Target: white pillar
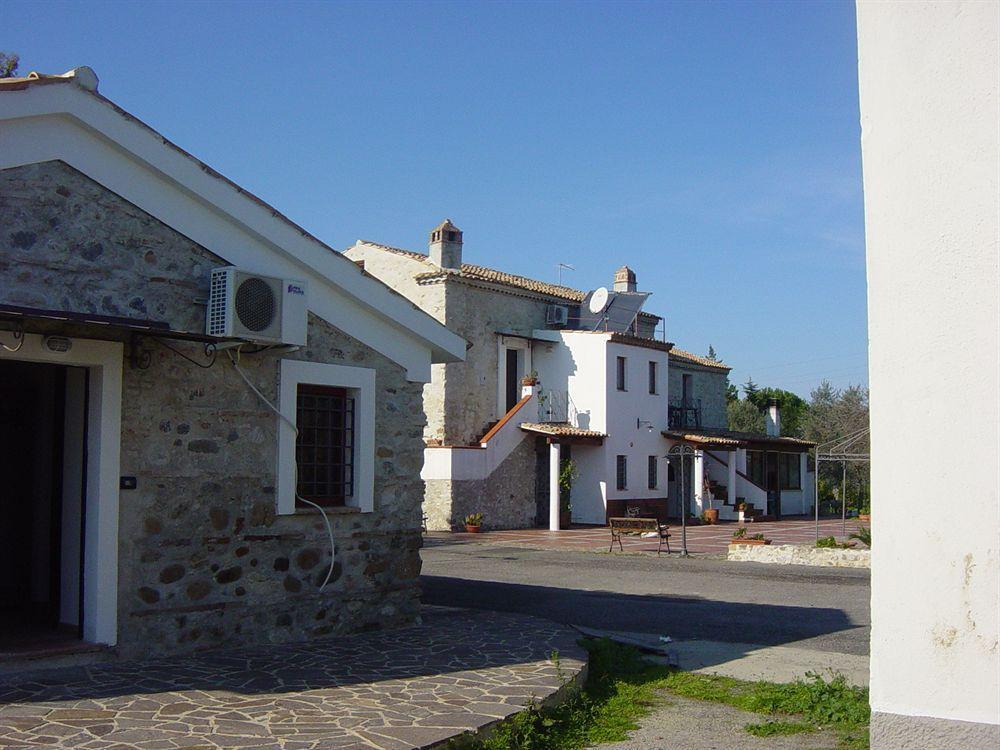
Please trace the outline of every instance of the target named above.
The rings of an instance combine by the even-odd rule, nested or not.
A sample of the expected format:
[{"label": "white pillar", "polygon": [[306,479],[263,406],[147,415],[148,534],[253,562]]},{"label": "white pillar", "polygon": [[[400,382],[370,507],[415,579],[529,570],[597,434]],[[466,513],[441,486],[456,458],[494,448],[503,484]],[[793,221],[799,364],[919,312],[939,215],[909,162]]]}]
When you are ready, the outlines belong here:
[{"label": "white pillar", "polygon": [[561,448],[559,443],[552,441],[550,445],[549,490],[550,497],[549,518],[549,530],[556,531],[560,530],[560,490],[559,481],[561,458]]},{"label": "white pillar", "polygon": [[745,474],[747,468],[746,464],[747,458],[747,452],[745,448],[737,448],[735,453],[736,465],[736,470]]},{"label": "white pillar", "polygon": [[694,500],[699,514],[704,510],[704,494],[703,490],[704,484],[704,453],[700,449],[694,452],[693,463]]},{"label": "white pillar", "polygon": [[728,492],[728,504],[735,510],[737,485],[737,460],[738,456],[736,451],[729,452],[727,488]]},{"label": "white pillar", "polygon": [[802,514],[809,512],[809,507],[812,503],[811,498],[814,493],[813,483],[809,481],[807,475],[808,463],[807,459],[808,455],[806,452],[802,452],[799,459],[800,463],[799,471],[800,475],[800,485],[802,492],[803,501],[802,506]]}]

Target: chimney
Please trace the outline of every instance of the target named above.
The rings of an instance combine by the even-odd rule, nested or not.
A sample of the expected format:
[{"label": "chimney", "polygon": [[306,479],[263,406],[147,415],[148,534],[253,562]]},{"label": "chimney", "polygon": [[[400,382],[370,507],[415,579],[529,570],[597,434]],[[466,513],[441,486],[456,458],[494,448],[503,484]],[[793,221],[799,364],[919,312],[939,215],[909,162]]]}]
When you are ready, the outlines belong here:
[{"label": "chimney", "polygon": [[462,249],[463,245],[462,232],[449,219],[445,219],[442,223],[433,229],[430,233],[429,255],[431,262],[441,268],[454,269],[460,269],[462,262]]},{"label": "chimney", "polygon": [[766,432],[768,436],[775,437],[779,437],[781,433],[780,414],[780,408],[779,401],[774,398],[769,399],[766,415]]},{"label": "chimney", "polygon": [[637,292],[636,276],[634,271],[627,266],[623,266],[616,271],[613,289],[616,292]]}]

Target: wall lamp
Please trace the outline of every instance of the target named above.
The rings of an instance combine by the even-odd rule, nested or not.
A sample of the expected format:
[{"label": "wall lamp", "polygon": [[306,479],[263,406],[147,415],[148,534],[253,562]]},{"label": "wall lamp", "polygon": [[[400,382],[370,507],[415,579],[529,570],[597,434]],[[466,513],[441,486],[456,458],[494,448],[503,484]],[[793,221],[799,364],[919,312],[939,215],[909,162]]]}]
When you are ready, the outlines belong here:
[{"label": "wall lamp", "polygon": [[654,428],[653,424],[651,422],[637,418],[637,430],[643,426],[647,426],[649,432],[652,433]]}]

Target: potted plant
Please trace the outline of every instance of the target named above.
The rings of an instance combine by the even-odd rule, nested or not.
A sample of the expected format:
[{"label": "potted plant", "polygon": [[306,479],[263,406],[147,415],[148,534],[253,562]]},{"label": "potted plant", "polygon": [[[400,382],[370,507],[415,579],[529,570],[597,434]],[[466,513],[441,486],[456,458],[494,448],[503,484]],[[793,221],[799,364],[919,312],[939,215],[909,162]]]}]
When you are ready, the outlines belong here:
[{"label": "potted plant", "polygon": [[522,386],[535,386],[538,382],[537,371],[533,370],[528,374],[521,378],[521,382]]},{"label": "potted plant", "polygon": [[703,511],[701,518],[702,522],[708,525],[713,525],[717,523],[719,518],[719,509],[708,508]]},{"label": "potted plant", "polygon": [[480,533],[483,519],[483,513],[476,513],[465,516],[464,523],[466,531],[470,533]]},{"label": "potted plant", "polygon": [[861,508],[858,516],[859,520],[864,521],[871,521],[871,514],[870,503],[866,502]]}]

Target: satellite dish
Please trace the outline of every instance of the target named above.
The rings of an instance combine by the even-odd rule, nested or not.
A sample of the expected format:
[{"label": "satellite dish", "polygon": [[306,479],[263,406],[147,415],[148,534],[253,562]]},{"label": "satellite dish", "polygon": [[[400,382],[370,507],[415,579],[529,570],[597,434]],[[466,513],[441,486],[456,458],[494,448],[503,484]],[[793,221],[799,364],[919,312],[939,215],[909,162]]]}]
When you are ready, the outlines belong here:
[{"label": "satellite dish", "polygon": [[590,312],[596,315],[601,313],[606,308],[609,297],[609,291],[604,287],[599,287],[593,291],[588,305]]}]

